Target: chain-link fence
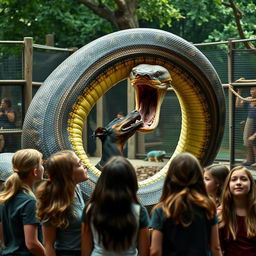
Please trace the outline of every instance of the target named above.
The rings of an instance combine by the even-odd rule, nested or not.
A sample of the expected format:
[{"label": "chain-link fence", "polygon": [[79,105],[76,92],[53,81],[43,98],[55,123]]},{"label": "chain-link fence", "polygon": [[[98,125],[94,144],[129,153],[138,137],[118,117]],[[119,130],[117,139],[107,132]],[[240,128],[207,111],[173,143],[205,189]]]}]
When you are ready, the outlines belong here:
[{"label": "chain-link fence", "polygon": [[[221,146],[217,155],[216,160],[225,161],[230,161],[232,165],[238,162],[246,161],[247,149],[244,142],[244,125],[248,115],[248,108],[235,108],[235,102],[236,98],[230,91],[228,85],[232,84],[235,90],[243,86],[242,95],[245,97],[250,96],[250,87],[256,87],[256,83],[250,83],[236,84],[235,81],[243,76],[246,79],[256,79],[256,49],[247,49],[244,45],[242,40],[228,40],[230,41],[208,44],[196,44],[195,46],[205,54],[216,70],[223,84],[225,95],[227,116],[224,134]],[[21,147],[20,140],[22,123],[25,113],[24,105],[25,93],[24,87],[26,82],[24,76],[24,45],[20,42],[17,44],[0,42],[0,99],[7,98],[13,103],[11,107],[15,114],[15,129],[11,130],[1,127],[0,136],[6,136],[13,133],[13,141],[11,146],[8,151],[13,151]],[[147,134],[136,134],[136,158],[144,158],[147,152],[154,150],[165,150],[167,153],[167,158],[171,156],[175,149],[180,136],[181,124],[181,112],[178,100],[173,90],[168,90],[162,105],[160,119],[158,127],[152,132]],[[73,52],[69,50],[33,45],[33,70],[32,74],[33,88],[33,95],[41,84],[55,68]],[[118,112],[127,113],[127,81],[122,81],[107,92],[103,97],[103,118],[102,123],[105,125],[114,118]],[[87,120],[87,143],[88,147],[86,150],[90,156],[94,156],[96,149],[95,139],[91,136],[96,127],[97,120],[96,107],[90,113]],[[255,47],[256,39],[250,41]],[[0,152],[4,152],[7,150],[3,148]],[[252,158],[252,163],[256,160]]]},{"label": "chain-link fence", "polygon": [[25,49],[26,45],[25,41],[0,41],[0,98],[1,102],[7,102],[7,105],[2,103],[0,109],[0,152],[14,152],[22,147],[21,143],[22,125],[24,119],[26,108],[25,110],[25,105],[28,83],[27,73],[31,73],[31,95],[34,95],[41,84],[56,67],[73,52],[68,49],[62,49],[38,45],[33,45],[29,52],[32,52],[31,56],[33,56],[31,66],[28,66],[26,62],[26,51]]}]

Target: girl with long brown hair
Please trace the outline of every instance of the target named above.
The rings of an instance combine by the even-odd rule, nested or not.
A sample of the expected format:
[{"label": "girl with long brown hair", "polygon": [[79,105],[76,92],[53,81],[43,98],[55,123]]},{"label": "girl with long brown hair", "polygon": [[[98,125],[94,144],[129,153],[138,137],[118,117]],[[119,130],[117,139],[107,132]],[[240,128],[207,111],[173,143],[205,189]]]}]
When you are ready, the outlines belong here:
[{"label": "girl with long brown hair", "polygon": [[222,164],[212,164],[204,169],[204,173],[203,174],[204,178],[204,182],[206,187],[207,194],[213,199],[216,204],[217,207],[219,207],[221,203],[221,195],[226,178],[229,172],[229,171],[228,167]]},{"label": "girl with long brown hair", "polygon": [[237,166],[231,170],[224,185],[222,199],[222,205],[219,219],[220,217],[220,239],[222,248],[225,256],[251,256],[256,255],[256,189],[254,180],[249,170],[242,166]]},{"label": "girl with long brown hair", "polygon": [[162,195],[158,204],[154,207],[151,219],[152,235],[152,240],[150,252],[151,256],[159,255],[166,256],[178,255],[189,256],[207,256],[211,252],[213,256],[221,255],[219,243],[218,230],[216,212],[216,206],[212,200],[208,197],[203,180],[203,170],[198,160],[192,154],[184,152],[174,157],[170,164],[164,183],[163,188]]},{"label": "girl with long brown hair", "polygon": [[149,252],[149,245],[148,214],[146,209],[139,202],[137,196],[138,185],[135,170],[131,163],[126,158],[119,156],[111,158],[104,166],[101,175],[98,180],[91,198],[84,212],[82,231],[82,256],[138,256],[148,256]]},{"label": "girl with long brown hair", "polygon": [[49,177],[47,181],[42,182],[37,189],[36,195],[38,200],[37,207],[37,217],[42,222],[43,226],[44,244],[47,256],[80,256],[81,242],[81,219],[84,206],[84,203],[81,192],[77,184],[87,180],[88,179],[88,175],[84,165],[74,152],[68,150],[64,150],[51,155],[46,164],[46,171]]}]

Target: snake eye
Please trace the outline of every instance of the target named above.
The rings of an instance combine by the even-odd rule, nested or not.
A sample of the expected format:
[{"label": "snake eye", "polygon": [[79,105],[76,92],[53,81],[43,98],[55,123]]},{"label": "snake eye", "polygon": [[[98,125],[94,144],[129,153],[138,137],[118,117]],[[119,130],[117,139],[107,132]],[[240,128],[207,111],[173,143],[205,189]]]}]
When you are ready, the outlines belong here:
[{"label": "snake eye", "polygon": [[161,71],[157,71],[156,74],[156,76],[161,76],[163,73]]}]

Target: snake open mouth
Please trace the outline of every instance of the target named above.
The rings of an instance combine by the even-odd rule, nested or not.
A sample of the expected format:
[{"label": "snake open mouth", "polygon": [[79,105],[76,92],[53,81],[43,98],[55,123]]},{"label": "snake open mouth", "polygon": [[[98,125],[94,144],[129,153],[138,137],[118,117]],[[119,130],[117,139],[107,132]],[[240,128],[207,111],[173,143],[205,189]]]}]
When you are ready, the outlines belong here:
[{"label": "snake open mouth", "polygon": [[171,84],[171,77],[167,69],[161,66],[155,65],[144,64],[140,64],[132,69],[130,76],[131,82],[135,89],[136,110],[140,112],[143,123],[143,126],[138,131],[145,132],[149,132],[153,130],[157,127],[159,121],[161,104],[162,104],[165,95],[168,88]]}]

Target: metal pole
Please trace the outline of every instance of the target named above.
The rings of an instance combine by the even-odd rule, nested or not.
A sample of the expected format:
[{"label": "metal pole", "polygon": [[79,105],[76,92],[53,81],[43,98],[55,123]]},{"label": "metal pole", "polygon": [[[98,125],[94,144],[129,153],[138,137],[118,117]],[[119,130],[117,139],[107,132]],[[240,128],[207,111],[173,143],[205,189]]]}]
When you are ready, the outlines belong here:
[{"label": "metal pole", "polygon": [[[103,96],[99,98],[96,105],[96,127],[102,127],[103,125]],[[95,156],[97,157],[101,157],[102,153],[102,145],[101,141],[97,139],[96,142],[96,147]]]},{"label": "metal pole", "polygon": [[[235,153],[234,146],[235,132],[234,128],[235,128],[234,116],[235,108],[235,98],[232,92],[229,89],[228,93],[228,97],[229,107],[228,106],[229,112],[229,133],[230,161],[230,169],[232,168],[235,162],[235,156],[234,158]],[[233,81],[233,56],[234,44],[232,40],[233,39],[228,39],[228,82],[230,85]]]},{"label": "metal pole", "polygon": [[[128,113],[134,110],[135,105],[135,101],[134,96],[135,92],[134,87],[130,85],[130,82],[128,78],[127,83],[127,111]],[[135,158],[136,145],[136,141],[135,136],[136,138],[136,134],[130,138],[127,143],[128,145],[128,158],[133,159]]]}]

